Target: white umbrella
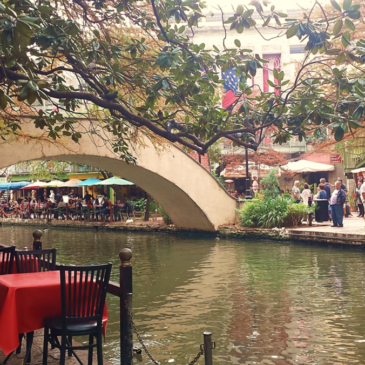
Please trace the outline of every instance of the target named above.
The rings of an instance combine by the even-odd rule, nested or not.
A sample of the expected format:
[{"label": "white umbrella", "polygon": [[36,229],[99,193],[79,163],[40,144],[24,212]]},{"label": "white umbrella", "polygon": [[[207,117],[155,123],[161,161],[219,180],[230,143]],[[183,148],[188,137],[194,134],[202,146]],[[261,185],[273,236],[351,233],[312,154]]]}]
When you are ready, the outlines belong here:
[{"label": "white umbrella", "polygon": [[332,165],[325,164],[306,160],[301,160],[294,162],[290,162],[286,165],[280,167],[284,172],[289,171],[298,173],[319,172],[330,171],[334,171],[335,167]]},{"label": "white umbrella", "polygon": [[50,181],[51,182],[45,184],[45,185],[42,186],[44,187],[59,187],[63,185],[64,183],[63,181],[57,180],[54,180]]}]

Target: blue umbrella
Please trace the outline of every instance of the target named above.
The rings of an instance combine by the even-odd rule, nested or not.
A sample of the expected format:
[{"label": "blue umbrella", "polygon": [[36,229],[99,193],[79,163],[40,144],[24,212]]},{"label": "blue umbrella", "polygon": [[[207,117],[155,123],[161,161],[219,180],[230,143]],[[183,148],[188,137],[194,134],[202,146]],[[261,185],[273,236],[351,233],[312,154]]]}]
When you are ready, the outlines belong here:
[{"label": "blue umbrella", "polygon": [[29,185],[29,181],[21,181],[19,182],[12,182],[8,185],[11,185],[9,186],[9,190],[17,190],[22,188],[28,185]]},{"label": "blue umbrella", "polygon": [[1,183],[0,186],[0,191],[10,190],[9,189],[9,185],[11,184],[7,183]]},{"label": "blue umbrella", "polygon": [[24,187],[25,186],[29,185],[29,182],[23,181],[19,181],[21,182],[8,183],[4,183],[0,184],[0,191],[9,190],[18,190]]},{"label": "blue umbrella", "polygon": [[89,186],[97,184],[99,182],[101,182],[101,180],[94,178],[90,178],[88,179],[77,184],[76,183],[76,187],[81,186]]}]

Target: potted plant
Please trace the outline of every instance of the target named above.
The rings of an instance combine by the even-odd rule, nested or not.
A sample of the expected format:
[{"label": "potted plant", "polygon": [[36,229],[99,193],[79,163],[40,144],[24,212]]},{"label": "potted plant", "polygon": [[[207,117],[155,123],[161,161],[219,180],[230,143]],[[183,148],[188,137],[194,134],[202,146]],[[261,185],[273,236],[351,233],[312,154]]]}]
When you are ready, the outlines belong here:
[{"label": "potted plant", "polygon": [[356,193],[352,194],[348,194],[348,200],[350,208],[350,212],[356,212],[356,208],[357,202]]}]

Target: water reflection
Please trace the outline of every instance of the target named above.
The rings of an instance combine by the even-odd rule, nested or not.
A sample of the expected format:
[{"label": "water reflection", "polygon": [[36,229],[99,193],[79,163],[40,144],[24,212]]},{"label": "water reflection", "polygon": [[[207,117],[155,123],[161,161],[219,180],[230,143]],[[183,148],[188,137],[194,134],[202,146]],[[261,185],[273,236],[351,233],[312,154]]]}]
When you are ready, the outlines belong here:
[{"label": "water reflection", "polygon": [[[156,358],[163,363],[173,359],[175,364],[187,364],[197,354],[204,330],[211,330],[218,347],[214,351],[214,364],[365,364],[365,308],[365,258],[362,252],[299,245],[264,242],[223,240],[217,241],[213,238],[176,236],[161,234],[150,234],[61,230],[51,229],[43,235],[44,248],[57,247],[59,262],[81,264],[113,262],[113,280],[117,280],[119,261],[118,254],[121,248],[129,247],[133,250],[134,296],[134,310],[136,323],[146,343]],[[110,319],[104,356],[119,364],[118,298],[108,297]],[[4,227],[0,229],[0,241],[9,244],[15,244],[19,247],[32,246],[32,228]],[[145,355],[141,363],[149,363]]]}]

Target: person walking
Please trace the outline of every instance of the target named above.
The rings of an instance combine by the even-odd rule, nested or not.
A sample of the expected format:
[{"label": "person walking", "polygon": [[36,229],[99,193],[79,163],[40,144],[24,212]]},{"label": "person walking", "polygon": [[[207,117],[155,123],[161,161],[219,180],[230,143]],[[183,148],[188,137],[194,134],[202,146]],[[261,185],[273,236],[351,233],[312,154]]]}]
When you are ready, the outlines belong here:
[{"label": "person walking", "polygon": [[292,190],[292,195],[295,201],[295,203],[300,203],[300,199],[301,197],[299,188],[300,184],[300,183],[297,179],[294,183]]},{"label": "person walking", "polygon": [[356,189],[356,200],[359,211],[359,215],[356,217],[364,217],[364,206],[362,202],[361,195],[360,190],[361,192],[362,183],[359,179],[358,184],[358,185]]},{"label": "person walking", "polygon": [[[343,189],[341,189],[342,182],[338,180],[335,183],[335,188],[333,192],[330,200],[330,204],[332,213],[332,217],[333,225],[330,227],[343,227],[343,204],[345,203],[346,199],[346,195]],[[364,195],[365,197],[365,193],[364,191]]]}]

